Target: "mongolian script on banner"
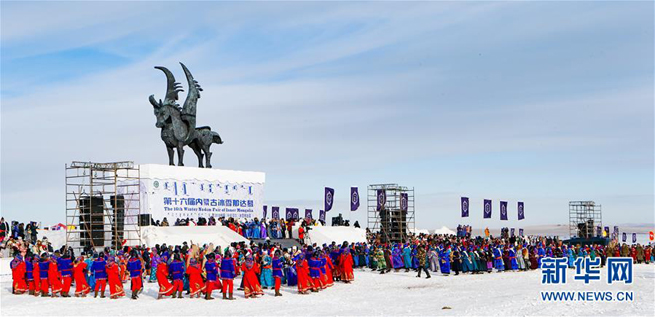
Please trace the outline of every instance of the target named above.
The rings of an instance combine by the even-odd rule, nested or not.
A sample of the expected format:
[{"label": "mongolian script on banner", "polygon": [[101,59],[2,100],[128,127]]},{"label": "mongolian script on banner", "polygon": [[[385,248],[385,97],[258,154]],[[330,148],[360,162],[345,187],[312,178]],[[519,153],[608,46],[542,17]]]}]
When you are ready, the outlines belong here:
[{"label": "mongolian script on banner", "polygon": [[191,181],[158,179],[141,179],[142,183],[145,187],[145,193],[142,188],[141,194],[148,196],[143,205],[141,213],[150,213],[153,219],[160,220],[164,217],[172,218],[199,217],[227,217],[250,218],[258,217],[263,209],[264,184],[255,183],[232,184],[228,183],[214,183],[203,181],[189,180]]}]

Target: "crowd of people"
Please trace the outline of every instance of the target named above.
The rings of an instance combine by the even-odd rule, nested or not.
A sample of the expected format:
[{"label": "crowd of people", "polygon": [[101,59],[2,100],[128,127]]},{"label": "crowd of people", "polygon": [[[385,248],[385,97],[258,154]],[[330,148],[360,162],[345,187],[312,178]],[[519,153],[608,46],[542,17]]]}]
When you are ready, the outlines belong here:
[{"label": "crowd of people", "polygon": [[[53,251],[51,247],[36,246],[26,243],[10,245],[14,258],[11,262],[14,294],[29,294],[37,296],[70,297],[72,292],[74,296],[83,297],[92,292],[94,297],[104,297],[109,286],[109,297],[114,299],[127,295],[123,284],[130,282],[131,297],[136,300],[143,289],[143,281],[159,284],[158,298],[168,297],[182,298],[184,293],[190,297],[202,297],[210,301],[214,292],[222,293],[223,299],[233,299],[234,280],[240,277],[238,290],[243,290],[245,298],[255,298],[264,294],[264,290],[271,289],[275,296],[281,296],[280,287],[291,287],[301,294],[317,292],[332,286],[336,280],[348,283],[354,280],[354,268],[368,269],[384,274],[392,272],[416,272],[419,278],[424,271],[426,278],[431,278],[430,272],[446,275],[479,274],[497,272],[535,270],[540,267],[542,259],[549,257],[567,258],[570,267],[578,257],[600,258],[603,267],[608,257],[632,257],[635,263],[653,263],[655,256],[651,245],[621,244],[613,240],[607,245],[568,245],[556,237],[532,236],[508,236],[494,237],[490,235],[472,237],[470,226],[459,226],[456,234],[427,234],[409,235],[404,243],[387,243],[382,233],[367,232],[367,242],[321,245],[305,244],[300,230],[300,247],[285,248],[269,239],[257,242],[268,237],[290,237],[293,221],[240,220],[218,218],[219,223],[253,240],[249,243],[234,243],[225,247],[208,244],[157,245],[153,247],[125,247],[119,250],[104,249],[101,253],[88,246],[77,256],[72,248],[65,246]],[[322,224],[311,220],[302,220],[301,228]]]},{"label": "crowd of people", "polygon": [[507,238],[479,237],[472,238],[465,235],[438,235],[421,234],[412,237],[405,243],[390,244],[381,242],[383,236],[379,234],[368,234],[369,244],[358,244],[354,246],[355,267],[366,266],[383,274],[392,271],[416,271],[418,278],[423,270],[430,279],[429,272],[439,272],[444,275],[466,273],[475,274],[510,271],[536,270],[540,267],[542,258],[551,257],[567,258],[570,268],[578,257],[600,258],[603,267],[608,257],[632,257],[635,263],[651,263],[655,261],[655,256],[651,245],[642,246],[641,244],[620,244],[616,241],[612,241],[606,246],[598,244],[569,246],[556,237],[527,236],[511,236]]},{"label": "crowd of people", "polygon": [[275,296],[282,296],[281,286],[295,288],[299,294],[318,292],[334,285],[335,280],[350,284],[354,279],[352,249],[348,243],[317,246],[304,245],[300,248],[294,247],[288,249],[267,241],[266,243],[235,243],[224,248],[210,244],[201,246],[195,244],[174,246],[158,245],[152,248],[140,247],[126,247],[117,251],[106,248],[99,253],[88,247],[77,256],[73,249],[66,246],[52,252],[35,253],[28,249],[17,250],[11,264],[14,294],[28,294],[36,296],[50,297],[85,297],[92,292],[94,297],[104,297],[108,285],[110,299],[116,299],[126,295],[124,284],[130,281],[131,299],[137,299],[143,288],[143,281],[159,283],[158,299],[165,297],[184,298],[183,292],[190,297],[203,297],[210,301],[214,291],[222,293],[223,299],[233,300],[234,280],[241,275],[239,290],[243,290],[245,298],[254,298],[264,295],[264,290],[272,289]]},{"label": "crowd of people", "polygon": [[53,250],[51,243],[48,240],[46,236],[41,239],[38,238],[38,231],[39,227],[36,222],[20,223],[17,221],[12,221],[10,225],[3,217],[0,220],[0,257],[4,257],[7,256],[12,257],[19,252],[19,250],[29,250],[32,252],[39,254],[42,252],[52,252]]}]

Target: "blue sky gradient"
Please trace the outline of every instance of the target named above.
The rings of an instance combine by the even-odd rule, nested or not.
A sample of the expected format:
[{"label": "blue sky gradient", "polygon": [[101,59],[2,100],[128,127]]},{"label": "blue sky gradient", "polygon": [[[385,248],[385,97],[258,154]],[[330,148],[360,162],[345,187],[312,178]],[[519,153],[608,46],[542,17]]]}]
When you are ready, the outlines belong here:
[{"label": "blue sky gradient", "polygon": [[[205,90],[198,104],[199,125],[209,125],[220,133],[226,143],[213,149],[216,168],[267,172],[266,200],[269,205],[319,209],[324,185],[336,188],[336,210],[347,210],[349,186],[359,186],[361,195],[367,184],[392,182],[416,188],[417,227],[430,229],[465,222],[477,227],[522,226],[568,222],[568,200],[594,200],[603,205],[605,223],[654,223],[654,62],[654,2],[300,2],[242,3],[220,2],[1,2],[1,212],[6,218],[54,223],[64,221],[64,164],[74,160],[108,161],[132,160],[138,163],[168,163],[148,98],[151,93],[161,98],[166,87],[163,75],[152,66],[168,66],[180,80],[184,77],[176,62],[184,61]],[[482,220],[482,202],[485,198],[510,202],[510,221]],[[471,197],[472,217],[463,222],[459,217],[459,196]],[[526,221],[516,222],[516,204],[519,199],[526,202]],[[365,222],[364,207],[352,216]],[[187,152],[187,166],[196,160]]]}]

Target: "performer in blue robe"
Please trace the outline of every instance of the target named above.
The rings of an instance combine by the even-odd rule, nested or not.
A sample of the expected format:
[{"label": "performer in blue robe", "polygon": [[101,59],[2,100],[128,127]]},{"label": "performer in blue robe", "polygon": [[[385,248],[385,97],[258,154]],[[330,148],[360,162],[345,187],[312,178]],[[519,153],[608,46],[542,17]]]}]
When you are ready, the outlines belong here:
[{"label": "performer in blue robe", "polygon": [[572,247],[567,249],[568,267],[573,269],[575,260],[573,249]]},{"label": "performer in blue robe", "polygon": [[412,263],[412,269],[414,270],[418,270],[419,266],[419,260],[417,256],[417,248],[414,246],[412,249],[411,255]]},{"label": "performer in blue robe", "polygon": [[297,284],[297,273],[295,267],[295,262],[300,257],[296,256],[291,260],[294,262],[288,263],[285,266],[285,273],[288,287],[289,286],[296,286]]},{"label": "performer in blue robe", "polygon": [[504,265],[502,257],[502,252],[500,248],[498,247],[493,249],[494,259],[494,265],[498,272],[504,271]]},{"label": "performer in blue robe", "polygon": [[537,249],[537,257],[538,267],[541,267],[541,259],[544,258],[546,253],[545,252],[544,248],[540,245]]},{"label": "performer in blue robe", "polygon": [[461,246],[460,251],[460,256],[462,263],[462,273],[465,273],[471,271],[471,264],[468,253],[467,253],[465,248]]},{"label": "performer in blue robe", "polygon": [[265,289],[269,287],[275,287],[274,282],[272,272],[273,274],[272,267],[272,259],[268,254],[266,251],[263,255],[262,262],[262,267],[260,277],[260,282],[261,286]]},{"label": "performer in blue robe", "polygon": [[440,264],[440,268],[441,272],[445,275],[449,275],[450,271],[450,250],[449,248],[447,249],[439,250]]},{"label": "performer in blue robe", "polygon": [[94,261],[92,257],[88,257],[83,261],[86,263],[87,267],[88,274],[87,277],[87,282],[91,290],[95,289],[95,284],[96,280],[95,277],[95,273],[90,269]]},{"label": "performer in blue robe", "polygon": [[403,264],[407,272],[410,270],[411,266],[411,249],[409,245],[405,245],[402,250]]},{"label": "performer in blue robe", "polygon": [[471,269],[473,273],[476,273],[480,271],[479,266],[479,262],[478,264],[479,259],[477,254],[473,248],[472,245],[470,248],[469,246],[468,252],[471,263]]},{"label": "performer in blue robe", "polygon": [[514,270],[518,270],[518,264],[516,258],[516,253],[514,249],[513,248],[509,248],[509,256],[511,264],[511,269]]},{"label": "performer in blue robe", "polygon": [[261,229],[260,224],[258,220],[255,220],[252,224],[252,231],[255,239],[259,239],[261,236]]},{"label": "performer in blue robe", "polygon": [[277,250],[274,255],[272,259],[272,276],[275,282],[275,296],[283,296],[280,292],[280,288],[283,281],[283,263],[281,255],[281,251]]},{"label": "performer in blue robe", "polygon": [[401,251],[398,245],[395,245],[392,251],[392,260],[394,269],[397,271],[404,266],[403,261],[401,255]]}]

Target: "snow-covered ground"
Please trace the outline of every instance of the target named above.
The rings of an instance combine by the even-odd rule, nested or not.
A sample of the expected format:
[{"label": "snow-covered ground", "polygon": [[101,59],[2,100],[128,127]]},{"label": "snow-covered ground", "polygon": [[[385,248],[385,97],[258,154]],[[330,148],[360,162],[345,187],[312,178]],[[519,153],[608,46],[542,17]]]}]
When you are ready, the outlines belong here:
[{"label": "snow-covered ground", "polygon": [[[157,286],[147,282],[144,294],[136,301],[124,298],[118,300],[86,298],[45,298],[11,294],[11,277],[7,259],[1,259],[0,264],[0,307],[2,315],[65,315],[69,316],[80,315],[176,315],[180,316],[199,315],[291,315],[295,316],[318,315],[568,315],[608,316],[623,315],[655,316],[655,265],[634,265],[634,283],[630,285],[609,285],[603,280],[587,285],[578,281],[572,281],[573,270],[568,270],[569,284],[547,287],[541,285],[541,275],[539,271],[456,276],[434,276],[429,280],[416,278],[414,273],[394,273],[382,275],[357,270],[355,283],[347,285],[340,283],[324,291],[307,295],[298,295],[293,288],[282,288],[283,297],[274,297],[271,290],[266,290],[266,295],[258,299],[244,299],[242,291],[235,291],[236,301],[193,299],[170,299],[156,300]],[[544,302],[539,298],[542,290],[593,291],[605,290],[618,291],[634,291],[634,302]]]}]

